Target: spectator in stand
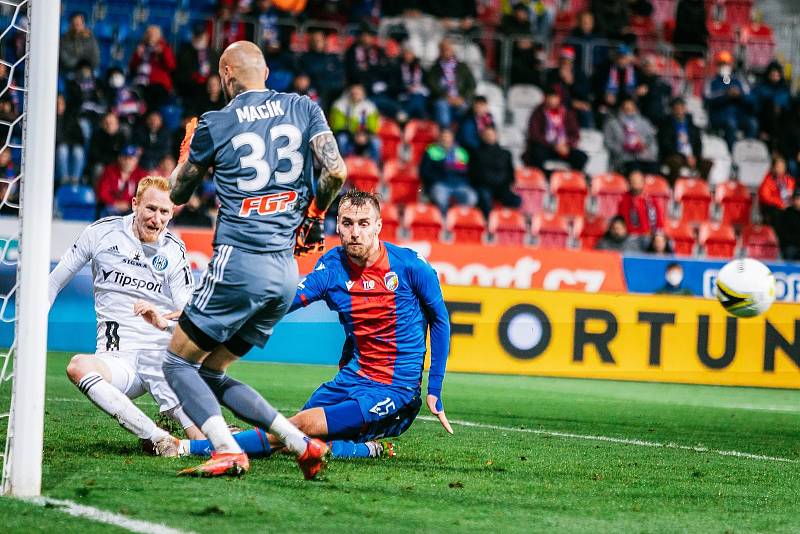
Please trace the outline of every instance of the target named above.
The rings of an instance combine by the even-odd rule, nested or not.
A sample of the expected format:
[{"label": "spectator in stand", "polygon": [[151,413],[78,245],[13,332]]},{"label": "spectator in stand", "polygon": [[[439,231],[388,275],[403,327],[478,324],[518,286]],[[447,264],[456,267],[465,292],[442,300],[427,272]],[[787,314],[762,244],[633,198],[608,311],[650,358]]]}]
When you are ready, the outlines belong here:
[{"label": "spectator in stand", "polygon": [[279,23],[280,18],[287,15],[276,9],[271,0],[254,0],[250,8],[249,14],[250,19],[254,19],[258,22],[254,26],[253,30],[249,29],[250,25],[248,25],[248,40],[259,42],[255,35],[255,30],[260,29],[261,33],[260,39],[263,44],[272,43],[279,44],[284,41],[283,31]]},{"label": "spectator in stand", "polygon": [[636,91],[637,97],[637,103],[643,116],[647,118],[654,125],[660,124],[666,115],[672,93],[672,87],[661,79],[657,71],[657,65],[653,56],[647,56],[642,60],[641,79]]},{"label": "spectator in stand", "polygon": [[684,279],[684,273],[683,268],[679,262],[670,262],[665,269],[665,285],[660,289],[656,291],[656,294],[679,295],[684,295],[689,296],[693,294],[689,289],[682,286],[682,283]]},{"label": "spectator in stand", "polygon": [[164,126],[162,115],[157,111],[150,111],[146,116],[144,124],[139,127],[136,132],[133,139],[134,144],[140,147],[140,152],[139,165],[146,170],[153,170],[164,156],[171,153],[171,142],[169,133]]},{"label": "spectator in stand", "polygon": [[606,39],[614,41],[622,41],[625,35],[629,21],[629,9],[627,0],[591,0],[591,11],[594,15],[596,31]]},{"label": "spectator in stand", "polygon": [[472,73],[468,67],[456,58],[455,49],[452,42],[445,37],[440,43],[439,48],[440,52],[439,57],[428,72],[428,84],[434,104],[436,122],[443,128],[449,128],[453,122],[457,122],[467,110],[474,95],[476,83]]},{"label": "spectator in stand", "polygon": [[115,67],[113,67],[108,70],[106,77],[106,95],[108,108],[119,118],[120,123],[120,127],[125,135],[129,137],[132,135],[132,129],[134,125],[145,112],[145,106],[137,92],[128,87],[125,77],[122,71]]},{"label": "spectator in stand", "polygon": [[100,121],[99,127],[94,131],[89,146],[88,159],[91,176],[91,183],[95,185],[104,168],[111,163],[117,160],[117,158],[127,141],[125,136],[120,129],[119,121],[116,115],[112,112],[107,112]]},{"label": "spectator in stand", "polygon": [[560,93],[556,87],[548,87],[545,93],[545,101],[532,112],[529,122],[526,144],[527,148],[523,156],[523,160],[527,166],[542,168],[547,160],[557,160],[567,162],[572,169],[582,171],[588,158],[586,154],[577,149],[579,138],[579,126],[573,111],[565,107],[561,101]]},{"label": "spectator in stand", "polygon": [[[233,43],[247,38],[246,26],[241,18],[238,7],[232,0],[220,0],[217,7],[216,16],[206,22],[206,26],[212,48],[223,50]],[[215,34],[215,30],[218,26],[221,30],[221,35]]]},{"label": "spectator in stand", "polygon": [[426,150],[420,163],[419,174],[426,193],[432,201],[441,211],[444,216],[452,202],[458,205],[475,206],[478,200],[477,194],[470,184],[468,172],[469,156],[466,150],[455,143],[453,132],[446,128],[442,128],[438,142],[430,145]]},{"label": "spectator in stand", "polygon": [[780,213],[789,206],[796,187],[796,182],[795,178],[788,174],[785,160],[781,157],[774,157],[772,167],[765,176],[758,190],[758,196],[759,204],[764,222],[771,225],[775,224]]},{"label": "spectator in stand", "polygon": [[316,88],[312,87],[310,77],[304,72],[298,72],[293,81],[291,91],[302,96],[306,96],[315,102],[319,103],[320,97]]},{"label": "spectator in stand", "polygon": [[675,27],[673,35],[673,43],[676,49],[675,57],[684,65],[688,60],[696,57],[700,58],[705,57],[708,46],[708,34],[705,0],[678,0],[675,16]]},{"label": "spectator in stand", "polygon": [[635,169],[628,175],[629,185],[629,191],[622,197],[618,209],[618,215],[624,218],[627,230],[631,235],[647,236],[664,229],[665,217],[661,205],[642,194],[645,181],[643,173]]},{"label": "spectator in stand", "polygon": [[13,180],[17,173],[12,157],[12,150],[6,147],[0,151],[0,199],[4,199],[0,204],[0,214],[7,215],[18,216],[19,209],[14,206],[19,206],[19,180]]},{"label": "spectator in stand", "polygon": [[138,183],[147,173],[138,166],[139,154],[138,147],[131,145],[126,145],[118,157],[116,162],[108,165],[103,172],[97,187],[97,195],[100,211],[100,216],[121,215],[130,212],[131,200],[135,195]]},{"label": "spectator in stand", "polygon": [[654,9],[651,0],[627,0],[629,9],[630,16],[633,17],[648,18],[652,16]]},{"label": "spectator in stand", "polygon": [[709,114],[709,122],[711,127],[723,130],[725,139],[731,150],[736,139],[737,131],[742,130],[746,138],[755,138],[757,133],[757,125],[748,84],[745,79],[734,72],[734,60],[730,52],[722,51],[717,55],[718,74],[706,83],[705,99]]},{"label": "spectator in stand", "polygon": [[209,44],[209,35],[204,23],[194,25],[191,41],[182,43],[178,50],[175,74],[175,88],[178,95],[183,99],[184,107],[196,110],[201,107],[196,103],[204,99],[204,88],[209,77],[215,74],[218,69],[219,58],[217,53]]},{"label": "spectator in stand", "polygon": [[184,111],[194,116],[199,116],[207,111],[218,110],[225,106],[226,102],[222,89],[221,83],[218,74],[214,73],[208,77],[204,85],[203,90],[199,97],[190,104],[188,103],[184,106]]},{"label": "spectator in stand", "polygon": [[157,25],[149,25],[145,30],[142,40],[137,46],[129,63],[129,71],[134,77],[134,85],[141,88],[148,110],[157,110],[166,103],[173,89],[172,74],[176,67],[176,61],[171,47],[163,37],[161,28]]},{"label": "spectator in stand", "polygon": [[478,195],[478,205],[487,218],[495,203],[499,203],[505,207],[518,208],[522,199],[511,190],[515,177],[511,153],[499,145],[497,141],[497,133],[494,126],[488,126],[480,132],[481,143],[470,160],[469,168],[472,179],[472,184]]},{"label": "spectator in stand", "polygon": [[291,87],[297,67],[297,58],[289,49],[288,42],[285,47],[281,42],[266,42],[264,48],[264,56],[269,67],[269,76],[266,82],[266,86],[271,89],[281,92],[285,92]]},{"label": "spectator in stand", "polygon": [[167,154],[162,157],[157,166],[154,170],[154,174],[165,177],[169,177],[172,173],[176,167],[177,163],[175,159],[172,154]]},{"label": "spectator in stand", "polygon": [[594,77],[595,97],[597,104],[597,110],[601,118],[605,118],[611,111],[616,109],[622,99],[626,96],[637,98],[637,91],[642,81],[642,74],[635,64],[635,58],[632,49],[626,45],[621,45],[616,50],[613,61],[609,62],[606,66],[597,70]]},{"label": "spectator in stand", "polygon": [[800,98],[796,97],[781,119],[780,126],[780,131],[778,143],[780,152],[787,162],[789,173],[793,176],[800,176]]},{"label": "spectator in stand", "polygon": [[79,11],[71,15],[69,19],[69,28],[61,37],[59,45],[59,58],[60,68],[63,73],[68,73],[72,71],[82,62],[88,63],[93,71],[99,66],[100,54],[98,44],[92,33],[85,25],[85,15]]},{"label": "spectator in stand", "polygon": [[565,106],[574,110],[581,128],[592,128],[594,123],[590,101],[590,86],[588,80],[580,69],[575,69],[575,50],[569,46],[565,46],[560,50],[558,66],[548,70],[546,78],[546,86],[557,86]]},{"label": "spectator in stand", "polygon": [[626,226],[625,219],[621,216],[617,215],[610,220],[608,228],[605,234],[595,245],[595,249],[600,250],[607,250],[632,253],[643,251],[641,236],[634,236],[629,233]]},{"label": "spectator in stand", "polygon": [[367,99],[364,87],[360,84],[353,84],[347,92],[334,102],[330,115],[330,126],[336,137],[342,156],[354,155],[357,143],[363,146],[363,134],[356,139],[358,133],[366,134],[370,148],[368,156],[379,162],[380,144],[376,135],[379,124],[379,112],[374,103]]},{"label": "spectator in stand", "polygon": [[526,4],[522,2],[517,2],[512,5],[511,13],[503,15],[498,31],[506,36],[519,37],[533,37],[533,24],[530,10]]},{"label": "spectator in stand", "polygon": [[572,47],[575,51],[575,58],[574,60],[576,68],[582,72],[584,76],[588,78],[590,72],[594,71],[608,56],[608,49],[602,36],[596,32],[594,15],[589,11],[582,11],[578,16],[577,24],[565,41],[565,44]]},{"label": "spectator in stand", "polygon": [[791,204],[779,215],[776,226],[776,231],[779,241],[782,258],[787,261],[791,261],[800,260],[800,187],[793,192]]},{"label": "spectator in stand", "polygon": [[425,4],[426,11],[440,20],[445,30],[463,35],[468,37],[472,37],[476,35],[478,29],[476,25],[477,13],[477,4],[476,0],[438,0]]},{"label": "spectator in stand", "polygon": [[195,191],[191,196],[189,200],[172,219],[172,225],[177,226],[200,227],[209,228],[213,226],[213,222],[206,209],[203,202],[200,191]]},{"label": "spectator in stand", "polygon": [[409,118],[425,119],[428,117],[427,108],[428,99],[430,92],[425,83],[425,72],[414,52],[407,44],[402,50],[400,60],[397,66],[399,70],[399,79],[401,88],[398,98],[401,110],[404,115],[397,117],[403,123]]},{"label": "spectator in stand", "polygon": [[[9,131],[11,130],[11,126],[20,114],[17,113],[11,94],[10,96],[7,91],[6,94],[0,95],[0,147],[5,144],[5,140],[9,138]],[[17,128],[12,134],[12,139],[18,130]]]},{"label": "spectator in stand", "polygon": [[76,114],[67,110],[64,95],[57,95],[57,104],[56,129],[55,133],[56,143],[55,163],[56,177],[56,184],[78,183],[83,174],[85,163],[84,138]]},{"label": "spectator in stand", "polygon": [[774,148],[778,148],[778,140],[780,136],[780,119],[791,106],[791,91],[783,73],[783,69],[778,61],[773,61],[768,66],[762,78],[753,90],[753,95],[756,112],[758,119],[760,137],[767,142]]},{"label": "spectator in stand", "polygon": [[657,230],[651,234],[650,239],[645,252],[652,255],[664,256],[669,255],[673,255],[674,251],[667,235],[663,231]]},{"label": "spectator in stand", "polygon": [[629,173],[635,169],[641,170],[647,173],[658,173],[658,158],[655,129],[651,123],[640,114],[633,97],[626,95],[621,101],[618,113],[608,119],[603,129],[605,146],[609,150],[612,167],[625,174]]},{"label": "spectator in stand", "polygon": [[299,70],[308,74],[310,81],[310,85],[318,91],[321,100],[321,104],[324,109],[328,108],[333,98],[341,92],[345,84],[345,74],[344,65],[340,57],[336,54],[328,53],[325,48],[326,44],[325,33],[321,30],[313,30],[310,35],[308,51],[299,57]]},{"label": "spectator in stand", "polygon": [[482,143],[481,136],[482,132],[486,129],[495,127],[495,122],[489,110],[487,99],[480,95],[473,98],[472,109],[464,117],[460,123],[456,137],[458,144],[465,148],[469,152],[471,157]]},{"label": "spectator in stand", "polygon": [[658,144],[661,163],[669,168],[668,178],[672,186],[681,175],[681,168],[688,168],[692,175],[698,174],[706,180],[714,162],[702,157],[702,139],[701,132],[694,123],[691,114],[687,113],[685,100],[681,97],[675,97],[671,103],[671,115],[662,121],[658,134]]},{"label": "spectator in stand", "polygon": [[345,64],[346,80],[348,85],[359,84],[363,86],[370,95],[375,91],[374,84],[382,84],[388,67],[388,60],[383,49],[377,44],[377,32],[371,25],[363,24],[359,31],[357,39],[350,47],[345,54]]},{"label": "spectator in stand", "polygon": [[84,139],[89,140],[100,116],[107,110],[106,100],[102,90],[96,80],[90,64],[85,61],[78,63],[77,68],[66,77],[66,104],[67,110],[75,115],[81,128]]},{"label": "spectator in stand", "polygon": [[[505,37],[514,38],[511,53],[511,63],[509,75],[510,84],[541,84],[541,75],[542,63],[539,57],[541,46],[534,42],[532,32],[531,10],[523,2],[515,3],[510,14],[504,15],[499,30]],[[497,47],[498,65],[504,60],[500,56],[503,47]]]}]

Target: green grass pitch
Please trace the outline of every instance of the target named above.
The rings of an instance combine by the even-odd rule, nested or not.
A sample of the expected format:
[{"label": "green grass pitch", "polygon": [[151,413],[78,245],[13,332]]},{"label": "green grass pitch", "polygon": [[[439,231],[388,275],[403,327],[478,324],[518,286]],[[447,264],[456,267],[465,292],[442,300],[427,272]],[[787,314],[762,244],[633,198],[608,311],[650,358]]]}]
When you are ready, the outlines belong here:
[{"label": "green grass pitch", "polygon": [[[306,482],[288,456],[253,461],[250,473],[240,479],[177,479],[174,472],[197,461],[192,459],[163,459],[142,455],[138,442],[92,405],[65,378],[66,354],[51,354],[48,367],[43,494],[190,532],[296,532],[321,531],[358,532],[531,532],[547,530],[575,532],[800,532],[800,392],[794,391],[456,374],[448,374],[443,395],[449,418],[477,425],[454,424],[455,436],[446,435],[438,422],[419,420],[397,441],[399,457],[387,460],[332,461],[322,481]],[[255,386],[276,406],[289,413],[297,409],[318,384],[334,375],[333,367],[239,363],[231,373]],[[116,532],[120,529],[11,499],[0,499],[1,531]],[[156,410],[150,399],[139,404],[150,414]],[[651,447],[646,443],[673,444],[668,447]]]}]

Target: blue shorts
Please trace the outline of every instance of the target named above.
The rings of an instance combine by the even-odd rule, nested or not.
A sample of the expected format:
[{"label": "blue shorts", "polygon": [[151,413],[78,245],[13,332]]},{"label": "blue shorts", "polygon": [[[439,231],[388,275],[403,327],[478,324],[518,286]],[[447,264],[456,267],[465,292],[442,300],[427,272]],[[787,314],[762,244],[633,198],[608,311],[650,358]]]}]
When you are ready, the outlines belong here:
[{"label": "blue shorts", "polygon": [[344,376],[341,371],[334,379],[321,385],[310,397],[303,409],[321,407],[325,411],[328,428],[328,440],[338,439],[361,442],[400,435],[410,427],[419,412],[421,405],[420,391],[405,387],[384,385],[360,376]]},{"label": "blue shorts", "polygon": [[255,254],[227,245],[218,245],[215,249],[209,265],[193,295],[191,302],[185,309],[186,316],[204,333],[219,343],[224,343],[237,334],[248,343],[263,347],[271,334],[274,326],[286,313],[294,297],[298,280],[298,269],[292,250]]}]

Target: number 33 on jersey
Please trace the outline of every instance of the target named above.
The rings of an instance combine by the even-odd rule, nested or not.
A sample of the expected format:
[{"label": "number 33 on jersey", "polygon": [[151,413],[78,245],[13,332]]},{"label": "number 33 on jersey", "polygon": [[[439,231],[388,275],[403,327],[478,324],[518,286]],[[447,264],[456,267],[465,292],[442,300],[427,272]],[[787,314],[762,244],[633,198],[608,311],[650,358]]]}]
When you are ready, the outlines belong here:
[{"label": "number 33 on jersey", "polygon": [[215,244],[227,244],[252,252],[284,250],[294,247],[294,231],[302,221],[305,207],[313,193],[313,160],[310,142],[314,137],[331,131],[321,109],[307,97],[268,90],[254,90],[240,93],[223,109],[206,113],[201,117],[191,143],[189,159],[192,163],[213,169],[220,207]]}]

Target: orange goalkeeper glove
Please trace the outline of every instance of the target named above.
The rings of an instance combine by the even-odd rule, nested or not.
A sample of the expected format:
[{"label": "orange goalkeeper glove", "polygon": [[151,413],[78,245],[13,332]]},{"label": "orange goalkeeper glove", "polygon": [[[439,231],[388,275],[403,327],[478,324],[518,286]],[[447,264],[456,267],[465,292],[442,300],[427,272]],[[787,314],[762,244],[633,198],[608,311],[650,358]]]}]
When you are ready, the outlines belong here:
[{"label": "orange goalkeeper glove", "polygon": [[186,125],[184,139],[182,140],[179,153],[178,164],[184,163],[188,160],[191,142],[198,122],[197,118],[193,117]]},{"label": "orange goalkeeper glove", "polygon": [[325,245],[324,240],[325,236],[324,227],[325,211],[319,211],[313,198],[309,205],[304,221],[298,229],[296,237],[296,244],[294,250],[295,256],[300,257],[307,254],[324,252]]}]

